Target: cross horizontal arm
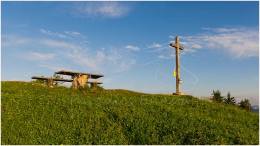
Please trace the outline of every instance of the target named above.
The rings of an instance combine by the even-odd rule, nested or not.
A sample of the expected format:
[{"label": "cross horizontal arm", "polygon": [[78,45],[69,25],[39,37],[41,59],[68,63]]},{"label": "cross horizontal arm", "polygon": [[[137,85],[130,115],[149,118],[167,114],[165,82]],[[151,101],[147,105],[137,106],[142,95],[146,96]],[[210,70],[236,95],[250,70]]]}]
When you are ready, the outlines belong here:
[{"label": "cross horizontal arm", "polygon": [[[170,46],[174,48],[178,48],[177,47],[175,44],[171,43],[170,42]],[[183,50],[185,48],[181,45],[180,44],[179,49]]]}]

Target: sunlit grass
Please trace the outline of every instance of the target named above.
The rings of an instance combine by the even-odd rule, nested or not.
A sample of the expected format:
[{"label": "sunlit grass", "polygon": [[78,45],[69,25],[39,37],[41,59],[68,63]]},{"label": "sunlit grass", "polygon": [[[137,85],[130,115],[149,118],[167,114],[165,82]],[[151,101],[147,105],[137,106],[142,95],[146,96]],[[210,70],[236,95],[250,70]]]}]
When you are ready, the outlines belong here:
[{"label": "sunlit grass", "polygon": [[111,90],[91,92],[74,90],[64,87],[48,88],[37,84],[18,82],[2,82],[2,103],[1,107],[2,115],[2,144],[258,144],[258,123],[259,119],[257,113],[248,112],[237,107],[230,105],[219,104],[201,100],[188,96],[154,95],[138,93],[122,90]]}]

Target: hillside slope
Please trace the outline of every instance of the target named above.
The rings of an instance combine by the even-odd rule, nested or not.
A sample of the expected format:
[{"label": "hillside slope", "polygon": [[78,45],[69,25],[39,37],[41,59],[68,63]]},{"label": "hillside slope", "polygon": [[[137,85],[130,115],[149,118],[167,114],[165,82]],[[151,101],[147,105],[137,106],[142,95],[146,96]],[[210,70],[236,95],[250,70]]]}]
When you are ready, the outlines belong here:
[{"label": "hillside slope", "polygon": [[237,107],[214,103],[197,99],[189,96],[181,96],[159,95],[144,94],[121,90],[109,90],[97,93],[88,93],[84,91],[76,91],[63,87],[49,88],[38,85],[32,85],[32,83],[16,82],[2,82],[2,103],[1,107],[2,137],[2,144],[258,144],[258,128],[258,114],[245,111]]}]

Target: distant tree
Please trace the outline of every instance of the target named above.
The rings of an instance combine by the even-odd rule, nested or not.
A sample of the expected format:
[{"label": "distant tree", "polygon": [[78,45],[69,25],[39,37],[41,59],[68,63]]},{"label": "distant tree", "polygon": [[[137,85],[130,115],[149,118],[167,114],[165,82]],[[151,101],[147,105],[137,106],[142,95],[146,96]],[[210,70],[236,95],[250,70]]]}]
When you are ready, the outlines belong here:
[{"label": "distant tree", "polygon": [[212,92],[213,97],[212,100],[220,103],[221,102],[223,102],[224,97],[221,96],[221,92],[219,90],[215,91],[213,89],[213,94]]},{"label": "distant tree", "polygon": [[248,99],[243,99],[245,100],[241,100],[239,104],[240,107],[249,111],[251,110],[251,105]]},{"label": "distant tree", "polygon": [[230,91],[229,93],[228,91],[227,98],[224,99],[224,101],[226,104],[230,104],[235,105],[236,102],[234,97],[231,97]]}]

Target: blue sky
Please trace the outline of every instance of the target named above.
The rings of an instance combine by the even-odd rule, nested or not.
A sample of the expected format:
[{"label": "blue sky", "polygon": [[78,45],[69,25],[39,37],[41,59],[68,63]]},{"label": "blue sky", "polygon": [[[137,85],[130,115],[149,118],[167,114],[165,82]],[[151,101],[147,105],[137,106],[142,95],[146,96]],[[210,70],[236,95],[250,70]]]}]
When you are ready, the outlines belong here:
[{"label": "blue sky", "polygon": [[182,88],[185,93],[197,96],[210,96],[213,89],[219,89],[225,95],[229,90],[233,96],[240,98],[249,98],[254,104],[258,103],[258,59],[259,55],[258,32],[258,2],[2,2],[2,37],[1,54],[2,60],[2,80],[20,80],[29,81],[32,75],[42,75],[51,76],[53,72],[61,69],[100,73],[106,76],[102,79],[105,88],[120,88],[152,93],[171,93],[175,91],[175,80],[172,75],[175,66],[173,49],[169,48],[168,44],[178,34],[185,48],[181,54],[181,77],[183,81]]}]

